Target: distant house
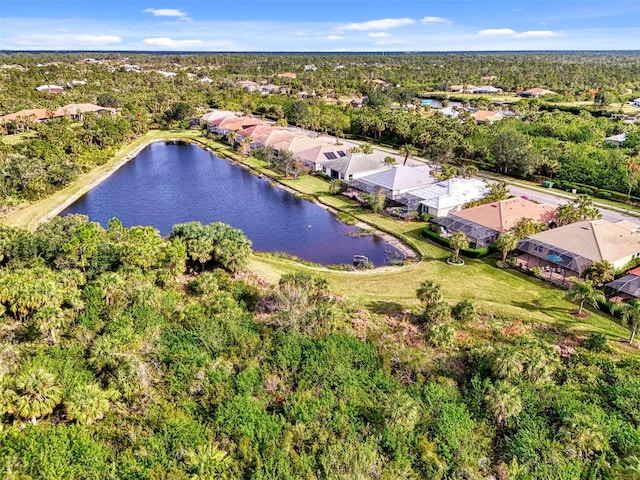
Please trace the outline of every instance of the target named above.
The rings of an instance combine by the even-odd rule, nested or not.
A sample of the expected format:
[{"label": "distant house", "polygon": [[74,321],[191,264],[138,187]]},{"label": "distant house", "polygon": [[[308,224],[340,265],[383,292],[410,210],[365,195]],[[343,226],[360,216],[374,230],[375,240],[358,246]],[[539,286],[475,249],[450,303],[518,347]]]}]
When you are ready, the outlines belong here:
[{"label": "distant house", "polygon": [[627,135],[626,133],[622,133],[622,134],[615,135],[605,138],[603,142],[620,147],[623,145],[626,140]]},{"label": "distant house", "polygon": [[640,107],[640,96],[639,98],[633,99],[631,102],[633,106],[635,106]]},{"label": "distant house", "polygon": [[562,281],[571,277],[583,278],[585,274],[585,270],[592,262],[607,260],[616,268],[622,268],[630,261],[640,255],[640,235],[638,226],[628,221],[623,221],[614,223],[604,220],[587,220],[552,229],[530,236],[519,243],[517,249],[519,253],[518,262],[522,265],[529,268],[538,267],[548,271],[562,274]]},{"label": "distant house", "polygon": [[367,95],[362,97],[356,97],[351,100],[350,105],[354,108],[358,108],[368,103],[368,99]]},{"label": "distant house", "polygon": [[104,107],[93,104],[85,103],[80,104],[68,104],[56,110],[56,116],[68,116],[75,120],[80,121],[83,119],[84,114],[89,113],[97,113],[99,114],[106,113],[113,116],[117,113],[115,108]]},{"label": "distant house", "polygon": [[281,87],[273,84],[263,84],[265,85],[260,85],[258,88],[263,95],[270,95],[276,93],[280,91]]},{"label": "distant house", "polygon": [[63,87],[62,86],[54,85],[42,85],[37,87],[36,86],[36,90],[40,92],[51,93],[66,93]]},{"label": "distant house", "polygon": [[165,77],[172,78],[170,77],[175,77],[178,75],[174,72],[173,72],[157,70],[156,72],[160,75]]},{"label": "distant house", "polygon": [[450,105],[450,106],[442,108],[438,110],[438,113],[444,116],[451,118],[458,118],[460,114],[458,108]]},{"label": "distant house", "polygon": [[474,88],[472,92],[472,93],[479,94],[495,94],[503,91],[502,90],[502,89],[489,85],[485,85],[487,86],[482,86]]},{"label": "distant house", "polygon": [[204,77],[199,80],[200,83],[205,83],[209,84],[213,82],[212,78]]},{"label": "distant house", "polygon": [[555,94],[555,92],[542,88],[537,87],[519,92],[518,95],[525,98],[536,98],[545,95],[551,94]]},{"label": "distant house", "polygon": [[218,135],[226,135],[231,132],[237,132],[246,127],[254,125],[264,124],[265,122],[260,119],[249,117],[239,117],[235,116],[225,116],[208,122],[208,130]]},{"label": "distant house", "polygon": [[470,84],[463,84],[459,85],[453,85],[449,86],[448,91],[449,91],[453,93],[473,93],[475,89],[479,88],[478,87],[474,85]]},{"label": "distant house", "polygon": [[313,64],[308,64],[304,66],[304,70],[307,71],[316,71],[317,69],[317,67]]},{"label": "distant house", "polygon": [[358,179],[353,181],[352,186],[368,193],[375,193],[381,190],[385,193],[386,197],[392,200],[401,200],[407,192],[413,189],[435,183],[439,180],[430,174],[430,168],[426,165],[413,166],[405,165],[398,165],[398,166],[379,172],[364,176]]},{"label": "distant house", "polygon": [[296,79],[297,77],[298,76],[294,73],[290,72],[287,72],[283,73],[277,74],[277,77],[281,78]]},{"label": "distant house", "polygon": [[235,116],[236,112],[231,111],[219,110],[213,110],[201,116],[201,121],[206,124],[220,118],[227,116]]},{"label": "distant house", "polygon": [[464,205],[472,201],[482,198],[486,193],[489,187],[486,182],[479,179],[452,178],[445,181],[439,182],[409,191],[406,195],[407,201],[402,203],[407,206],[408,211],[417,211],[420,213],[426,213],[434,217],[439,217],[444,216],[454,210],[458,210]]},{"label": "distant house", "polygon": [[494,75],[487,75],[489,76],[485,76],[481,77],[481,80],[487,82],[491,82],[497,79],[498,78]]},{"label": "distant house", "polygon": [[433,219],[431,223],[439,226],[441,235],[447,237],[454,233],[461,232],[467,236],[472,248],[478,248],[487,247],[496,242],[499,234],[510,232],[521,218],[528,218],[537,223],[549,224],[555,218],[555,208],[547,204],[538,204],[519,197],[491,203],[450,213],[445,217]]},{"label": "distant house", "polygon": [[117,110],[113,108],[99,106],[94,104],[84,103],[82,104],[69,104],[55,110],[43,109],[33,109],[23,110],[0,117],[0,121],[5,122],[25,121],[44,122],[51,119],[60,118],[67,116],[75,120],[82,120],[84,114],[89,113],[107,113],[114,116]]},{"label": "distant house", "polygon": [[237,82],[237,85],[241,88],[250,92],[257,90],[259,90],[260,86],[257,82],[250,81],[246,80],[242,81]]},{"label": "distant house", "polygon": [[491,123],[502,120],[504,117],[503,113],[493,111],[483,110],[478,110],[473,113],[473,116],[478,123]]},{"label": "distant house", "polygon": [[379,154],[373,154],[353,153],[326,162],[322,166],[322,172],[334,179],[339,179],[345,181],[350,181],[378,172],[391,168],[386,165],[384,159],[385,155]]}]

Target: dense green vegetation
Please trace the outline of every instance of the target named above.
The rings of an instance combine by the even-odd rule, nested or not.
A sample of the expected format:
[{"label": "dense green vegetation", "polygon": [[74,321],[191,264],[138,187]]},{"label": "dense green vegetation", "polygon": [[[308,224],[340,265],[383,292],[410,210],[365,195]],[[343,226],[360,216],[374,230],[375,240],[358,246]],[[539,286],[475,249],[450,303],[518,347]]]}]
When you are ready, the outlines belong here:
[{"label": "dense green vegetation", "polygon": [[[242,233],[220,223],[177,225],[166,239],[151,227],[125,228],[114,218],[105,229],[81,216],[56,218],[32,231],[0,226],[0,474],[3,478],[276,479],[435,479],[458,478],[562,479],[589,478],[629,479],[640,478],[640,360],[633,350],[610,343],[628,332],[601,315],[586,326],[569,314],[563,293],[490,266],[489,261],[471,259],[453,275],[444,261],[449,253],[419,239],[422,224],[395,222],[327,192],[327,183],[315,177],[296,178],[298,169],[290,157],[275,158],[266,151],[263,159],[245,159],[257,169],[276,168],[286,173],[279,180],[344,211],[351,219],[367,220],[416,244],[425,261],[398,271],[364,273],[330,272],[276,259],[251,257],[250,243]],[[443,167],[472,165],[520,177],[556,179],[566,188],[615,190],[621,197],[638,192],[638,128],[623,122],[606,104],[640,96],[637,74],[640,56],[631,54],[273,56],[269,55],[145,55],[95,54],[104,64],[76,64],[85,54],[0,54],[0,63],[28,66],[0,71],[0,113],[86,101],[122,109],[116,118],[87,115],[77,124],[65,118],[41,124],[5,124],[0,145],[0,202],[4,208],[41,198],[69,184],[77,175],[110,161],[116,149],[154,127],[186,127],[189,114],[217,107],[256,113],[337,135],[353,135],[402,146],[403,155],[421,154]],[[553,100],[521,100],[511,108],[521,117],[490,126],[441,118],[422,108],[406,111],[398,106],[416,103],[417,95],[458,83],[480,83],[483,75],[496,75],[496,85],[507,91],[541,85],[559,93]],[[265,96],[240,89],[237,80],[270,81],[289,88],[286,94]],[[75,79],[87,80],[62,96],[35,92],[41,83],[65,84]],[[596,106],[556,112],[557,101],[595,100]],[[604,146],[603,137],[626,130],[630,137],[621,149]],[[627,325],[637,327],[637,304],[620,313]],[[369,105],[354,110],[343,99],[367,94]],[[572,294],[578,308],[593,303],[588,291]],[[516,238],[503,237],[498,248],[506,257]],[[145,72],[126,72],[123,63],[139,63]],[[493,109],[490,99],[477,97],[472,104]],[[175,78],[161,77],[155,70],[178,71]],[[461,239],[451,245],[456,255],[466,247]],[[318,94],[305,100],[296,95],[303,90]],[[285,71],[297,72],[297,78],[274,77]],[[391,86],[377,87],[373,79],[384,79]],[[566,215],[579,215],[578,205]]]},{"label": "dense green vegetation", "polygon": [[[624,201],[628,194],[640,196],[637,171],[640,133],[635,125],[624,123],[620,111],[602,104],[602,92],[622,103],[640,96],[637,74],[640,57],[634,54],[582,54],[366,55],[143,55],[95,54],[104,64],[76,63],[87,55],[19,54],[0,54],[2,63],[22,65],[27,71],[9,67],[0,72],[0,113],[9,113],[26,108],[56,108],[71,102],[91,102],[122,109],[116,119],[87,115],[80,126],[63,119],[39,125],[9,123],[3,126],[5,133],[26,131],[32,135],[6,138],[0,150],[0,162],[5,173],[0,189],[4,207],[43,196],[68,183],[77,173],[104,162],[112,152],[107,151],[156,126],[186,125],[188,115],[215,107],[254,113],[336,135],[358,135],[378,142],[415,147],[417,153],[441,165],[474,164],[484,169],[523,178],[552,178],[562,188]],[[517,100],[510,108],[517,116],[492,125],[478,125],[464,112],[465,123],[436,115],[427,107],[417,106],[419,95],[457,83],[481,84],[483,75],[495,76],[494,84],[509,92],[541,85],[558,93],[550,98]],[[284,88],[283,93],[267,96],[242,89],[237,83],[240,79],[275,83]],[[38,92],[34,88],[44,82],[64,85],[78,78],[88,83],[69,87],[63,96]],[[461,97],[462,101],[478,108],[499,109],[488,96]],[[629,137],[621,149],[603,144],[604,137],[627,131]],[[351,108],[349,98],[366,95],[369,101],[363,108]],[[560,102],[592,101],[592,107],[564,107]],[[139,64],[141,72],[125,71],[124,64]],[[174,78],[162,77],[156,70],[176,71]],[[277,77],[282,72],[295,72],[297,78]],[[404,112],[404,105],[411,105],[415,109]],[[298,92],[307,92],[308,98],[300,98]],[[303,69],[312,63],[317,70]],[[198,82],[206,76],[212,83]]]},{"label": "dense green vegetation", "polygon": [[[581,346],[562,345],[563,357],[550,347],[547,338],[521,335],[516,322],[506,330],[485,331],[494,320],[468,300],[449,306],[436,281],[424,282],[416,292],[423,306],[404,319],[415,332],[405,346],[383,336],[360,336],[351,319],[365,315],[334,295],[326,281],[301,273],[286,274],[273,288],[259,283],[227,262],[231,251],[240,262],[249,254],[242,234],[221,225],[179,224],[167,240],[150,227],[123,228],[115,219],[106,230],[80,216],[71,216],[42,225],[33,233],[7,227],[1,229],[0,307],[4,311],[0,333],[1,381],[0,472],[8,478],[482,478],[490,474],[512,478],[636,478],[640,453],[640,362],[613,355],[597,337]],[[477,335],[474,345],[461,343],[459,335]]]}]

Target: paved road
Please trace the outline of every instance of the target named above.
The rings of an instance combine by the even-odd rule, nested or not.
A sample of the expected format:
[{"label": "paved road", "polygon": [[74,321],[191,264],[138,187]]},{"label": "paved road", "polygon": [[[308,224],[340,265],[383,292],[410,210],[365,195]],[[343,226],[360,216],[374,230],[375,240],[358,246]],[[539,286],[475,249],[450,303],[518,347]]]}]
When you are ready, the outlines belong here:
[{"label": "paved road", "polygon": [[[565,195],[557,190],[552,190],[540,188],[540,189],[513,184],[509,184],[509,191],[515,196],[524,196],[531,200],[556,206],[569,201],[574,197],[570,195]],[[611,207],[596,203],[596,205],[600,210],[603,216],[602,218],[611,222],[616,222],[622,220],[630,220],[640,225],[640,219],[637,215],[633,215],[627,211],[619,211],[611,209]]]}]

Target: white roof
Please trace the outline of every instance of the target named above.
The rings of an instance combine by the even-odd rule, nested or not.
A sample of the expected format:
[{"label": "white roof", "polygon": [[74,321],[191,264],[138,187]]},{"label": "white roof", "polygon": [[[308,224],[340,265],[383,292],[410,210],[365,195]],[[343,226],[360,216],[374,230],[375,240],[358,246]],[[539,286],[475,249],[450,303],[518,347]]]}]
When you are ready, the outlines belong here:
[{"label": "white roof", "polygon": [[448,180],[411,190],[409,194],[422,199],[420,203],[429,207],[440,209],[456,207],[481,198],[484,196],[489,187],[484,181],[474,178],[469,179],[459,178],[453,178]]}]

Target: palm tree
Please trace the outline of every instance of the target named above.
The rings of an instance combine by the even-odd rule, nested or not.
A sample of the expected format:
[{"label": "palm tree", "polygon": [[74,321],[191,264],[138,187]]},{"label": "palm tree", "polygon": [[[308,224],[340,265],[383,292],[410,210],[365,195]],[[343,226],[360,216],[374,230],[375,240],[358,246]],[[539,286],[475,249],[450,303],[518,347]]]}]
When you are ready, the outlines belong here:
[{"label": "palm tree", "polygon": [[417,298],[424,304],[428,307],[432,305],[443,301],[443,296],[440,285],[430,280],[424,280],[420,285],[416,292]]},{"label": "palm tree", "polygon": [[393,167],[396,163],[396,159],[390,156],[386,156],[383,160],[384,164],[389,167]]},{"label": "palm tree", "polygon": [[64,403],[68,418],[71,420],[76,420],[81,424],[86,425],[90,424],[99,419],[102,419],[109,408],[111,400],[115,399],[120,394],[114,390],[103,390],[96,384],[85,384],[75,389]]},{"label": "palm tree", "polygon": [[623,302],[613,305],[611,309],[612,312],[620,314],[621,319],[625,325],[628,325],[631,331],[629,340],[629,344],[632,344],[639,324],[640,324],[640,299],[635,299],[627,303]]},{"label": "palm tree", "polygon": [[235,141],[237,137],[237,133],[234,131],[230,131],[226,136],[229,143],[232,147],[235,143]]},{"label": "palm tree", "polygon": [[485,397],[485,401],[488,409],[493,415],[498,425],[506,425],[508,419],[519,414],[522,409],[522,402],[519,389],[515,386],[506,381],[500,380],[488,387]]},{"label": "palm tree", "polygon": [[596,261],[592,262],[586,270],[586,276],[596,285],[600,286],[604,284],[613,280],[614,276],[614,266],[610,262],[606,260]]},{"label": "palm tree", "polygon": [[17,376],[14,381],[15,399],[13,403],[12,413],[18,417],[30,420],[35,425],[38,419],[51,413],[56,406],[60,403],[62,396],[62,388],[56,384],[56,379],[54,375],[42,368],[32,368]]},{"label": "palm tree", "polygon": [[471,165],[465,165],[462,169],[461,173],[464,178],[470,178],[478,173],[479,170],[477,166]]},{"label": "palm tree", "polygon": [[417,150],[413,145],[409,144],[404,144],[404,145],[400,147],[400,153],[404,155],[403,166],[406,165],[409,156],[414,156],[417,152]]},{"label": "palm tree", "polygon": [[507,233],[503,233],[498,236],[496,246],[502,254],[502,262],[506,261],[507,255],[516,248],[518,243],[518,239],[515,235]]},{"label": "palm tree", "polygon": [[458,264],[459,258],[459,253],[461,249],[469,248],[469,241],[467,237],[463,232],[457,232],[450,236],[449,242],[450,246],[454,251],[454,257],[453,261]]},{"label": "palm tree", "polygon": [[366,143],[362,143],[359,148],[360,152],[361,152],[364,154],[372,154],[373,152],[373,148],[370,144]]},{"label": "palm tree", "polygon": [[569,300],[579,302],[580,306],[579,305],[578,315],[582,314],[584,303],[587,302],[595,308],[598,309],[598,302],[605,302],[605,297],[603,292],[594,288],[592,282],[587,280],[583,281],[579,281],[574,277],[569,280],[572,286],[572,288],[567,292],[566,296]]}]

